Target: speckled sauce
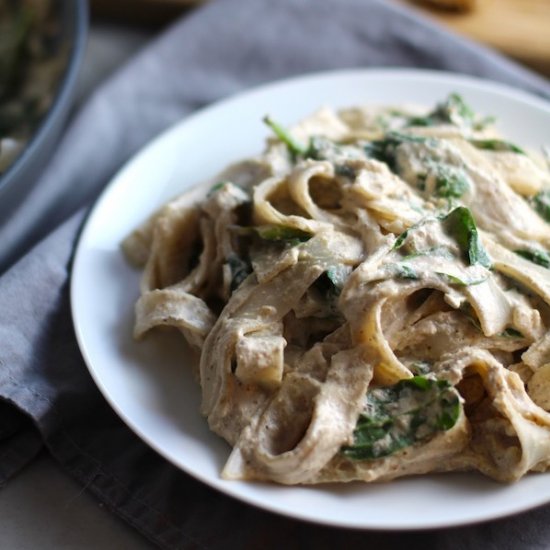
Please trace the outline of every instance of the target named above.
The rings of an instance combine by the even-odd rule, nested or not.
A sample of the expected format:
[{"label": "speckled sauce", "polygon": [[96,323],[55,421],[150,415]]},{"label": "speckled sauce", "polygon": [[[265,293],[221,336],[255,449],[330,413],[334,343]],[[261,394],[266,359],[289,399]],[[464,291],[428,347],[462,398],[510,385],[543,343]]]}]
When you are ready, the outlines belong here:
[{"label": "speckled sauce", "polygon": [[228,479],[269,480],[284,484],[384,480],[442,470],[477,470],[499,481],[514,481],[530,470],[543,471],[550,465],[550,340],[547,335],[550,324],[550,174],[543,160],[497,134],[491,120],[473,112],[458,95],[452,94],[434,107],[355,107],[336,112],[325,107],[289,130],[267,116],[273,134],[263,154],[230,167],[210,186],[187,193],[164,206],[122,243],[129,260],[144,267],[140,298],[136,305],[136,338],[159,325],[174,327],[202,353],[198,375],[202,393],[202,411],[211,429],[234,446],[221,475]]}]

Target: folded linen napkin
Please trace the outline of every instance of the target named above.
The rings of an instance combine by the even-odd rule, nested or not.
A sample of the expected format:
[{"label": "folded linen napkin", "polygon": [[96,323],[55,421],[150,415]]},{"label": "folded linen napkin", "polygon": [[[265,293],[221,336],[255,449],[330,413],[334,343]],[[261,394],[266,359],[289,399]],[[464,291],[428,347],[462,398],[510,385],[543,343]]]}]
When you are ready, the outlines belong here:
[{"label": "folded linen napkin", "polygon": [[306,72],[349,67],[401,66],[441,69],[486,77],[550,97],[550,83],[489,51],[451,35],[402,8],[380,0],[227,0],[212,2],[176,23],[97,91],[73,121],[45,173],[26,200],[0,227],[0,264],[5,270],[20,255],[27,253],[0,278],[0,469],[0,482],[9,479],[45,445],[65,469],[112,510],[162,548],[291,548],[363,545],[388,548],[400,546],[431,548],[543,548],[550,535],[550,506],[507,520],[487,523],[481,526],[412,534],[363,533],[305,524],[257,510],[214,492],[164,461],[127,429],[102,398],[86,370],[74,336],[69,307],[68,287],[72,252],[87,208],[121,164],[157,133],[203,105],[256,84]]}]

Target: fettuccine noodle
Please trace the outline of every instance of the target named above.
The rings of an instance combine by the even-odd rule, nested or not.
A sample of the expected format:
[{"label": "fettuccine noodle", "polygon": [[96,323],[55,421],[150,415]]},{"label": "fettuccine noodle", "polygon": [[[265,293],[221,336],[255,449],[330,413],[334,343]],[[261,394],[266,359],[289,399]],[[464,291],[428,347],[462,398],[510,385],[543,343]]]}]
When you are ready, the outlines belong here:
[{"label": "fettuccine noodle", "polygon": [[288,131],[270,119],[265,120],[275,133],[260,156],[229,167],[211,186],[194,189],[165,205],[122,244],[129,259],[144,268],[134,333],[139,338],[156,326],[174,326],[200,353],[201,410],[211,428],[234,448],[221,474],[228,479],[269,480],[287,485],[356,480],[372,481],[437,471],[476,470],[499,481],[514,481],[530,471],[546,471],[550,465],[550,244],[550,175],[543,161],[498,136],[490,120],[479,117],[454,93],[433,109],[361,107],[334,112],[326,107]]}]

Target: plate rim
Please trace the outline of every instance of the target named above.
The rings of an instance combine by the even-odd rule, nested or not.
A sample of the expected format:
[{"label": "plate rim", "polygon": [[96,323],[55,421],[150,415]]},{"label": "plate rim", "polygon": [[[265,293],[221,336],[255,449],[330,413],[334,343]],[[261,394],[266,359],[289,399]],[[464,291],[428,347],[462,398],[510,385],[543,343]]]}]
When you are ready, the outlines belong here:
[{"label": "plate rim", "polygon": [[[341,79],[363,77],[392,80],[415,79],[443,84],[467,86],[541,109],[550,117],[550,102],[530,93],[508,85],[474,76],[437,70],[390,68],[356,68],[313,72],[265,83],[233,94],[196,111],[172,124],[134,153],[115,173],[103,189],[87,216],[77,242],[70,273],[70,306],[75,336],[86,367],[99,391],[116,414],[144,443],[175,467],[210,487],[230,497],[267,511],[314,524],[357,530],[388,531],[419,531],[471,525],[511,516],[543,506],[550,502],[550,495],[535,502],[526,503],[507,511],[487,512],[480,517],[441,521],[427,521],[417,526],[406,524],[360,524],[356,522],[343,522],[337,519],[315,518],[310,514],[287,510],[282,507],[267,503],[254,495],[243,495],[231,489],[241,483],[251,483],[211,479],[208,475],[199,473],[176,462],[129,418],[127,414],[111,396],[109,389],[99,375],[88,352],[85,335],[79,320],[76,295],[79,270],[86,252],[86,244],[93,227],[93,221],[102,208],[110,199],[110,195],[134,164],[148,151],[156,147],[163,141],[169,141],[171,135],[198,119],[219,109],[225,109],[235,101],[242,101],[269,91],[276,92],[280,88],[320,79]],[[181,189],[191,189],[192,184]]]}]

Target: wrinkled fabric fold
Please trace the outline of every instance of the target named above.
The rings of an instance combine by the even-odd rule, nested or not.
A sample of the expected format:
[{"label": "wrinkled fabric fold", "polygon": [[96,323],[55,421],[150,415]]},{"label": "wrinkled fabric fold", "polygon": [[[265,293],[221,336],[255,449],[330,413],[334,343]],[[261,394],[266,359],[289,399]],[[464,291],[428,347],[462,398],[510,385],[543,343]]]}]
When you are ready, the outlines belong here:
[{"label": "wrinkled fabric fold", "polygon": [[407,10],[382,0],[220,0],[209,3],[176,23],[97,90],[73,120],[44,174],[27,198],[0,226],[0,269],[6,270],[0,281],[0,398],[0,484],[16,473],[45,446],[63,467],[103,503],[161,548],[291,548],[367,545],[389,548],[406,545],[413,547],[462,548],[465,540],[473,548],[542,548],[550,535],[550,509],[546,507],[515,518],[469,528],[419,534],[361,533],[305,524],[251,508],[219,494],[171,466],[139,440],[114,413],[94,385],[78,349],[71,318],[69,291],[72,254],[88,208],[112,175],[136,151],[159,132],[204,105],[260,83],[315,71],[356,67],[422,67],[482,76],[550,98],[550,83],[494,53],[448,33]]}]

